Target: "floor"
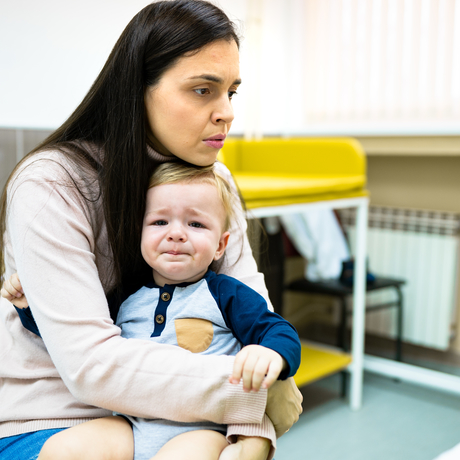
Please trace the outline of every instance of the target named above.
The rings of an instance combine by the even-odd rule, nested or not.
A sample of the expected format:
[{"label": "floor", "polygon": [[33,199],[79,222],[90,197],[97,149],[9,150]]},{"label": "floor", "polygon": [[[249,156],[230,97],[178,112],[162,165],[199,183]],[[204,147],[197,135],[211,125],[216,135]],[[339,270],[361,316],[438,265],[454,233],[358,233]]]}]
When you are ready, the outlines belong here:
[{"label": "floor", "polygon": [[453,396],[385,378],[366,374],[364,382],[363,407],[360,411],[351,411],[346,400],[339,398],[340,381],[338,374],[306,387],[302,390],[304,398],[304,411],[298,423],[286,434],[279,441],[276,460],[412,460],[432,460],[441,453],[460,443],[460,397]]},{"label": "floor", "polygon": [[[335,375],[303,388],[304,402],[304,411],[298,423],[286,434],[279,441],[275,460],[431,460],[460,442],[460,397],[366,373],[364,381],[363,408],[355,412],[350,409],[346,400],[340,397],[340,375]],[[423,361],[430,368],[460,374],[460,368],[453,358],[444,359],[411,349],[406,349],[406,361],[419,364]],[[391,348],[374,344],[374,352],[383,356],[391,352]]]}]

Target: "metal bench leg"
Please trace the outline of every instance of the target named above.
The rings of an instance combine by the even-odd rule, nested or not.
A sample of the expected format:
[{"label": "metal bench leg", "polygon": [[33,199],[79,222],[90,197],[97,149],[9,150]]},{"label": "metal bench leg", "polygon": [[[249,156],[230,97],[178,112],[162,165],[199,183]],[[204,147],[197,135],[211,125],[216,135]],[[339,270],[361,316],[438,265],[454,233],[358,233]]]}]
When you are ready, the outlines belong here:
[{"label": "metal bench leg", "polygon": [[349,349],[347,341],[347,309],[346,296],[340,298],[340,309],[341,307],[340,316],[340,321],[338,334],[337,341],[337,346],[345,351]]},{"label": "metal bench leg", "polygon": [[359,410],[362,405],[363,373],[364,369],[365,310],[366,284],[366,244],[368,213],[368,199],[358,204],[356,218],[356,234],[355,239],[356,244],[354,281],[353,286],[353,308],[352,331],[352,346],[351,346],[353,362],[349,367],[350,373],[350,407],[354,410]]},{"label": "metal bench leg", "polygon": [[[346,297],[340,297],[340,321],[337,339],[337,346],[345,351],[349,349],[347,341],[347,306]],[[343,371],[339,374],[341,374],[341,397],[344,398],[347,396],[348,388],[348,376],[347,372]]]},{"label": "metal bench leg", "polygon": [[403,296],[401,288],[398,286],[396,286],[397,296],[398,296],[397,309],[397,326],[396,349],[396,361],[402,361],[402,345],[403,323]]},{"label": "metal bench leg", "polygon": [[345,371],[343,371],[339,374],[341,374],[341,397],[344,398],[347,396],[348,390],[348,373]]}]

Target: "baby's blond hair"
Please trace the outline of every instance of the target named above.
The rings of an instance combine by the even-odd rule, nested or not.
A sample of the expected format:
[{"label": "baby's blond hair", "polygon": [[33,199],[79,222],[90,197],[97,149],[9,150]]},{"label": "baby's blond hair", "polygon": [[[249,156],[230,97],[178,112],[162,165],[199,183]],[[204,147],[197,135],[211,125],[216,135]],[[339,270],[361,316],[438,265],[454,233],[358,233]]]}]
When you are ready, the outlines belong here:
[{"label": "baby's blond hair", "polygon": [[229,229],[235,217],[234,209],[235,199],[236,195],[232,191],[231,187],[227,180],[220,175],[215,169],[214,165],[201,167],[182,162],[162,163],[154,172],[150,179],[149,188],[162,185],[177,183],[203,183],[215,186],[221,199],[225,213],[225,218],[223,230],[225,232]]}]

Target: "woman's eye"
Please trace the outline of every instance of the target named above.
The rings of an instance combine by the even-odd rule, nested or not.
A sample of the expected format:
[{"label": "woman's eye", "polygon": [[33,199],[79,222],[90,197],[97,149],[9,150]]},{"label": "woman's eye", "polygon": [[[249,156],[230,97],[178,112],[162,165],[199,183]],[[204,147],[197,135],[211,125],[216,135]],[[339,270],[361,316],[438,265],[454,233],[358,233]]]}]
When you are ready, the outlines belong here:
[{"label": "woman's eye", "polygon": [[162,226],[167,225],[167,222],[164,220],[158,220],[151,223],[155,226]]},{"label": "woman's eye", "polygon": [[239,94],[235,91],[229,91],[228,94],[228,96],[230,100],[232,99],[234,95]]},{"label": "woman's eye", "polygon": [[205,95],[210,93],[209,89],[207,88],[199,88],[194,90],[197,94],[201,95]]},{"label": "woman's eye", "polygon": [[198,228],[204,228],[206,227],[202,224],[198,222],[191,222],[190,225],[191,227]]}]

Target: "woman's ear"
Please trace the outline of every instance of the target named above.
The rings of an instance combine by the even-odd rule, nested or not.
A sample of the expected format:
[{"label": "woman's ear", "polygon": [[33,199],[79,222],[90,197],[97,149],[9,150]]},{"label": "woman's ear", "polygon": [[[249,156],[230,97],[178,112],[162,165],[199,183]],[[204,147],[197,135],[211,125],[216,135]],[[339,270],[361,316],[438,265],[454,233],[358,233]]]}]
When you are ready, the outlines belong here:
[{"label": "woman's ear", "polygon": [[214,260],[219,260],[223,255],[227,246],[230,234],[228,231],[223,233],[219,241],[219,244],[214,257]]}]

